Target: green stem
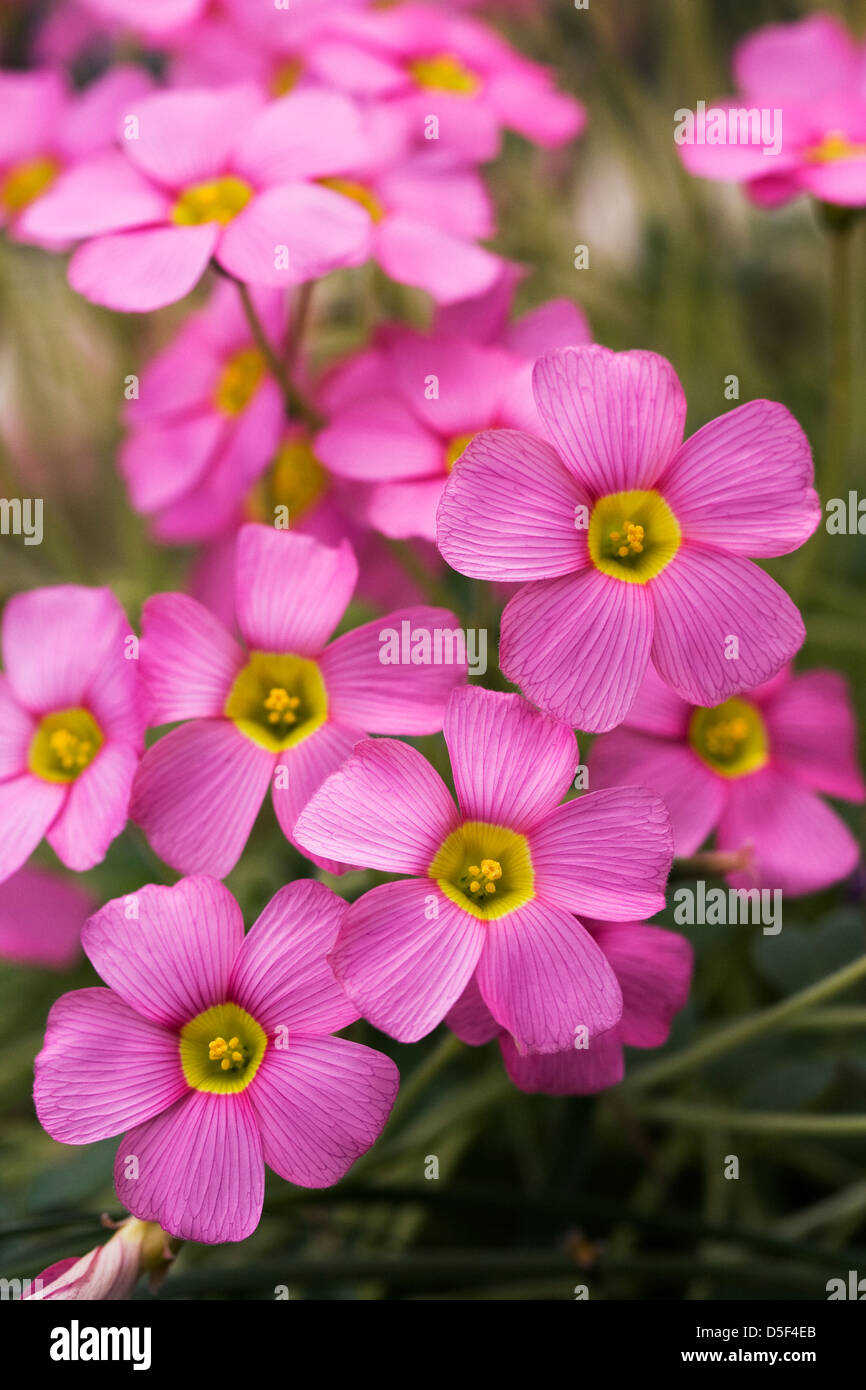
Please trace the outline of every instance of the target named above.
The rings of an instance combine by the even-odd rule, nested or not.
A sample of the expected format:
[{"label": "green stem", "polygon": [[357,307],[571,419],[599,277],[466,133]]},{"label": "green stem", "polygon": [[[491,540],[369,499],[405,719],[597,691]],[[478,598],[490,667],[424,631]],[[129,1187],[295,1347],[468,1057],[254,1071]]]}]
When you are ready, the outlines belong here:
[{"label": "green stem", "polygon": [[255,307],[249,287],[240,281],[236,281],[241,302],[252,336],[282,394],[286,413],[291,418],[301,420],[311,429],[319,429],[323,422],[317,411],[309,404],[293,382],[286,364],[280,357],[268,338]]},{"label": "green stem", "polygon": [[680,1124],[703,1129],[719,1130],[724,1129],[761,1134],[844,1135],[866,1135],[866,1114],[837,1115],[738,1111],[722,1107],[697,1105],[687,1101],[660,1101],[638,1105],[638,1112],[644,1119]]},{"label": "green stem", "polygon": [[741,1045],[787,1021],[797,1014],[866,978],[866,954],[845,967],[775,1005],[718,1029],[679,1052],[642,1067],[625,1084],[628,1091],[637,1092],[686,1074],[695,1068]]},{"label": "green stem", "polygon": [[463,1045],[458,1037],[449,1031],[418,1067],[411,1074],[406,1082],[402,1083],[389,1120],[389,1126],[407,1110],[435,1077],[462,1051]]}]

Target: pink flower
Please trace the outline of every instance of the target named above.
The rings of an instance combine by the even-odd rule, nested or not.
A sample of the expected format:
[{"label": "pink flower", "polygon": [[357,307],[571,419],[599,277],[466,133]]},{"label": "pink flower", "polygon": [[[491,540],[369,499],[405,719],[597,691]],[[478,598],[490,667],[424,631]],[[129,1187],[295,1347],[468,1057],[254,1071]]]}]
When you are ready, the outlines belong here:
[{"label": "pink flower", "polygon": [[158,37],[193,21],[204,15],[210,0],[78,0],[79,3],[99,18],[130,27],[149,36]]},{"label": "pink flower", "polygon": [[820,798],[820,793],[862,803],[866,790],[857,765],[855,719],[844,680],[836,672],[817,670],[795,675],[788,667],[769,682],[708,710],[685,703],[650,670],[625,725],[597,740],[590,756],[590,784],[597,788],[639,782],[661,795],[670,809],[677,855],[693,855],[713,830],[718,851],[751,850],[750,868],[728,876],[733,887],[775,887],[792,896],[817,891],[853,872],[858,859],[858,845],[848,828]]},{"label": "pink flower", "polygon": [[305,536],[250,524],[240,531],[236,550],[235,607],[237,624],[249,650],[245,652],[218,620],[197,601],[178,592],[149,598],[143,608],[142,671],[151,724],[186,721],[147,750],[134,786],[132,812],[158,854],[181,872],[207,872],[223,878],[237,862],[270,785],[278,821],[289,840],[298,814],[322,781],[338,768],[364,733],[426,734],[440,730],[448,693],[466,677],[466,659],[449,664],[383,665],[380,632],[409,623],[412,630],[456,629],[457,617],[444,610],[422,607],[404,610],[359,627],[326,645],[350,600],[357,578],[357,563],[348,543],[332,550]]},{"label": "pink flower", "polygon": [[653,913],[665,905],[663,890],[672,855],[672,839],[663,801],[640,787],[595,794],[558,805],[574,778],[578,754],[572,731],[517,697],[469,687],[452,693],[443,724],[457,792],[457,807],[438,774],[415,749],[393,740],[364,741],[341,770],[328,779],[298,819],[295,837],[306,850],[410,877],[372,889],[350,906],[331,960],[338,979],[369,1021],[403,1042],[416,1041],[441,1022],[474,977],[487,1008],[523,1052],[553,1053],[571,1046],[580,1025],[593,1037],[617,1025],[622,1011],[621,991],[607,958],[573,913],[588,913],[606,920]]},{"label": "pink flower", "polygon": [[138,131],[123,140],[123,149],[83,163],[64,176],[21,220],[26,235],[84,241],[70,260],[69,281],[83,296],[117,310],[146,312],[182,299],[196,284],[213,257],[230,275],[245,283],[281,287],[316,278],[338,266],[363,263],[369,253],[369,219],[356,204],[321,184],[322,179],[368,152],[358,113],[346,97],[319,91],[293,94],[268,105],[253,85],[222,89],[156,93],[137,104]]},{"label": "pink flower", "polygon": [[[503,129],[510,129],[543,146],[555,147],[580,134],[586,119],[584,108],[573,98],[557,91],[549,71],[519,54],[487,26],[427,5],[409,3],[387,10],[345,10],[336,16],[326,39],[316,44],[315,59],[317,77],[366,99],[383,102],[415,142],[462,163],[486,162],[499,154]],[[436,120],[435,134],[431,134],[431,118]]]},{"label": "pink flower", "polygon": [[[254,343],[234,285],[219,284],[206,309],[189,317],[169,345],[150,361],[141,376],[138,398],[129,402],[126,415],[131,430],[121,450],[120,465],[136,509],[155,516],[155,536],[162,541],[194,541],[217,534],[235,517],[239,504],[275,454],[285,425],[281,391],[268,373],[266,362]],[[285,329],[285,301],[281,291],[265,290],[254,293],[257,312],[272,341],[280,338]]]},{"label": "pink flower", "polygon": [[157,1289],[174,1258],[178,1242],[168,1238],[158,1225],[131,1217],[120,1222],[109,1240],[79,1258],[73,1257],[61,1260],[43,1271],[32,1291],[24,1295],[25,1299],[40,1301],[123,1301],[130,1298],[141,1275],[148,1272],[150,1289]]},{"label": "pink flower", "polygon": [[682,444],[687,401],[670,363],[649,351],[614,353],[604,347],[566,348],[539,360],[534,371],[534,392],[541,423],[540,437],[504,430],[476,435],[446,484],[438,514],[438,545],[451,567],[477,578],[527,582],[502,613],[500,668],[532,701],[576,727],[607,731],[627,717],[650,661],[666,682],[691,703],[713,705],[772,676],[797,651],[806,634],[798,611],[784,590],[746,556],[779,556],[799,547],[815,529],[821,517],[808,441],[784,406],[758,399],[713,420]]},{"label": "pink flower", "polygon": [[781,139],[767,154],[765,138],[753,130],[745,143],[683,143],[678,149],[687,170],[700,177],[744,183],[750,198],[765,206],[776,206],[806,192],[826,203],[850,206],[866,206],[866,45],[856,43],[835,17],[819,14],[791,23],[765,26],[743,40],[734,53],[734,73],[741,96],[713,104],[720,109],[765,112],[779,122]]},{"label": "pink flower", "polygon": [[428,336],[393,324],[382,329],[374,346],[350,359],[334,372],[320,395],[329,422],[315,440],[316,453],[336,475],[365,484],[356,509],[366,523],[390,537],[436,538],[436,515],[445,481],[472,438],[480,431],[507,428],[537,429],[539,421],[531,391],[531,371],[536,351],[589,340],[588,326],[579,309],[563,301],[553,301],[509,327],[506,318],[515,280],[508,267],[488,294],[440,310],[435,331]]},{"label": "pink flower", "polygon": [[[136,917],[130,915],[128,899],[115,899],[89,920],[82,935],[86,954],[110,988],[88,988],[62,996],[49,1013],[44,1047],[36,1060],[35,1104],[41,1124],[59,1142],[82,1145],[125,1132],[114,1164],[118,1200],[142,1221],[155,1221],[172,1236],[208,1243],[243,1240],[256,1228],[262,1211],[265,1164],[286,1180],[305,1187],[332,1186],[379,1136],[396,1094],[399,1073],[390,1059],[370,1049],[330,1035],[358,1017],[335,982],[325,959],[346,907],[327,887],[310,880],[290,884],[276,894],[245,938],[241,911],[228,889],[210,878],[189,878],[170,888],[147,885],[135,895]],[[70,1065],[70,1058],[86,1059],[86,1065]]]},{"label": "pink flower", "polygon": [[73,964],[79,956],[81,927],[96,905],[92,898],[73,881],[42,867],[23,867],[0,884],[0,957],[7,960],[54,969],[63,969]]},{"label": "pink flower", "polygon": [[28,237],[21,226],[23,215],[49,191],[66,169],[113,146],[118,126],[127,111],[152,89],[152,82],[142,70],[122,64],[95,81],[81,95],[72,94],[60,72],[47,68],[20,72],[0,71],[0,224],[10,228],[17,239],[57,242],[57,238]]},{"label": "pink flower", "polygon": [[508,1033],[494,1020],[473,979],[445,1020],[462,1041],[477,1047],[497,1037],[507,1071],[514,1084],[525,1092],[558,1095],[591,1094],[620,1083],[624,1074],[623,1045],[645,1048],[661,1046],[667,1040],[673,1015],[686,1004],[691,978],[693,955],[691,944],[679,934],[637,922],[594,922],[584,917],[584,924],[611,966],[622,991],[622,1018],[614,1027],[583,1045],[578,1038],[564,1051],[542,1055],[521,1053]]},{"label": "pink flower", "polygon": [[102,861],[111,842],[126,825],[130,791],[143,740],[143,721],[140,708],[135,644],[124,612],[110,591],[68,585],[33,590],[8,600],[2,621],[2,649],[5,675],[0,676],[0,882],[20,868],[44,836],[63,863],[79,872]]}]

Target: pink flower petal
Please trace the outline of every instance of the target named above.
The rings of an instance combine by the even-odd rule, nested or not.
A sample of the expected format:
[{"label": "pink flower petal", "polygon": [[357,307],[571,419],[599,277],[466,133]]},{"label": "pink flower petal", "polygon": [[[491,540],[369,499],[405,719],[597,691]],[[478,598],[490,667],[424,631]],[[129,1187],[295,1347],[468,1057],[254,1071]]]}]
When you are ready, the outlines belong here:
[{"label": "pink flower petal", "polygon": [[324,885],[313,880],[299,880],[280,889],[267,905],[244,940],[233,967],[229,989],[230,997],[248,1011],[269,1035],[281,1026],[290,1029],[290,1044],[295,1033],[319,1035],[335,1032],[355,1021],[359,1015],[338,984],[326,957],[334,945],[346,911],[346,903]]},{"label": "pink flower petal", "polygon": [[647,668],[644,679],[627,719],[629,727],[660,738],[685,741],[692,712],[692,706],[683,699],[660,677],[651,661]]},{"label": "pink flower petal", "polygon": [[806,165],[801,172],[799,181],[804,190],[820,201],[837,204],[842,206],[859,207],[866,205],[866,158],[856,157],[821,164]]},{"label": "pink flower petal", "polygon": [[403,1042],[415,1042],[439,1024],[466,988],[483,948],[488,924],[461,909],[444,897],[432,880],[415,879],[381,885],[365,894],[349,907],[331,961],[338,980],[364,1017],[374,1026]]},{"label": "pink flower petal", "polygon": [[68,790],[68,785],[44,781],[28,773],[0,782],[0,883],[10,877],[24,864],[47,832],[64,804]]},{"label": "pink flower petal", "polygon": [[25,867],[0,885],[0,958],[55,969],[67,968],[79,958],[81,928],[96,904],[72,879],[39,867]]},{"label": "pink flower petal", "polygon": [[[170,1235],[209,1244],[243,1240],[255,1230],[261,1215],[264,1191],[264,1164],[261,1139],[254,1113],[246,1093],[224,1095],[195,1091],[156,1118],[128,1132],[121,1141],[115,1164],[115,1184],[119,1201],[138,1219],[158,1222]],[[126,1177],[130,1156],[137,1158],[138,1177]]]},{"label": "pink flower petal", "polygon": [[513,1035],[519,1051],[553,1053],[573,1046],[578,1027],[586,1027],[590,1038],[613,1027],[621,1018],[622,998],[615,974],[591,936],[574,916],[537,898],[504,917],[486,923],[486,938],[476,974],[483,999],[503,1029]]},{"label": "pink flower petal", "polygon": [[295,826],[295,839],[305,850],[340,859],[345,862],[402,874],[426,873],[446,836],[458,825],[457,810],[441,778],[417,750],[395,739],[362,741],[342,769],[330,776],[306,807]]},{"label": "pink flower petal", "polygon": [[142,1016],[108,988],[87,988],[63,995],[52,1007],[47,1023],[45,1045],[36,1060],[35,1104],[41,1124],[56,1141],[82,1145],[109,1137],[151,1118],[175,1103],[188,1089],[182,1070],[176,1035]]},{"label": "pink flower petal", "polygon": [[794,896],[816,892],[850,875],[858,865],[859,851],[857,841],[839,816],[812,791],[798,785],[788,776],[769,766],[749,776],[732,782],[725,811],[717,829],[716,844],[721,851],[735,851],[747,846],[752,848],[753,859],[749,869],[728,878],[735,887],[764,887]]},{"label": "pink flower petal", "polygon": [[866,792],[857,759],[857,726],[847,683],[838,672],[815,670],[803,673],[784,683],[767,703],[763,712],[767,726],[774,764],[789,777],[814,790],[856,802],[862,801]]},{"label": "pink flower petal", "polygon": [[19,231],[29,240],[53,242],[75,240],[165,222],[170,209],[166,196],[139,173],[119,151],[105,151],[73,166],[61,175],[48,191],[26,208],[19,223]]},{"label": "pink flower petal", "polygon": [[445,1021],[449,1028],[464,1042],[472,1046],[481,1046],[494,1039],[501,1031],[500,1026],[493,1017],[484,1001],[479,989],[476,976],[474,974],[459,999],[446,1015]]},{"label": "pink flower petal", "polygon": [[[391,356],[394,383],[405,401],[423,422],[444,441],[489,427],[499,422],[506,407],[515,366],[513,358],[501,348],[458,339],[437,338],[403,330],[393,336]],[[436,378],[436,394],[429,393],[428,384],[431,376]]]},{"label": "pink flower petal", "polygon": [[82,245],[74,254],[69,265],[69,281],[73,288],[92,302],[121,312],[149,312],[183,299],[197,284],[205,270],[217,243],[218,229],[214,223],[199,226],[158,228],[98,237]]},{"label": "pink flower petal", "polygon": [[591,501],[548,443],[516,430],[495,429],[478,434],[470,443],[447,480],[437,515],[437,542],[442,555],[453,568],[472,577],[493,580],[525,581],[566,575],[588,566],[587,530],[576,525],[579,504],[591,512]]},{"label": "pink flower petal", "polygon": [[673,841],[668,810],[661,798],[643,787],[634,785],[593,792],[559,807],[531,829],[529,839],[536,891],[544,902],[572,912],[616,920],[633,915],[651,915],[665,907],[664,890],[673,854]]},{"label": "pink flower petal", "polygon": [[114,899],[88,920],[82,932],[82,944],[95,969],[112,989],[144,1018],[176,1030],[202,1011],[226,999],[232,968],[245,936],[241,911],[229,890],[213,879],[191,876],[170,887],[148,885],[123,898]]},{"label": "pink flower petal", "polygon": [[[285,836],[291,843],[296,844],[294,832],[299,816],[322,784],[346,762],[358,741],[364,737],[364,730],[329,720],[300,743],[278,755],[275,762],[271,793],[275,814]],[[348,866],[335,858],[304,851],[320,867],[333,874],[343,874]]]},{"label": "pink flower petal", "polygon": [[804,641],[805,631],[800,614],[786,592],[764,571],[746,559],[689,543],[682,545],[671,563],[651,583],[656,615],[652,657],[656,669],[684,700],[709,707],[767,680],[791,658]]},{"label": "pink flower petal", "polygon": [[529,1094],[566,1095],[591,1095],[620,1083],[624,1074],[623,1048],[619,1028],[615,1027],[608,1032],[591,1038],[588,1047],[577,1049],[573,1046],[556,1053],[521,1055],[510,1036],[504,1033],[499,1039],[503,1061],[509,1077],[519,1089]]},{"label": "pink flower petal", "polygon": [[183,719],[221,716],[234,681],[245,660],[243,651],[215,616],[195,599],[179,592],[154,595],[146,600],[142,611],[141,670],[150,724],[154,726]]},{"label": "pink flower petal", "polygon": [[[62,585],[21,592],[8,601],[3,615],[2,636],[4,665],[12,696],[34,715],[76,706],[85,702],[91,689],[97,687],[106,665],[116,659],[119,634],[129,626],[122,608],[109,589]],[[33,641],[36,632],[41,640]]]},{"label": "pink flower petal", "polygon": [[675,851],[678,856],[691,855],[698,850],[717,823],[725,804],[726,784],[724,779],[710,770],[690,748],[671,740],[652,737],[630,727],[621,727],[599,737],[593,745],[589,760],[589,786],[593,791],[604,788],[642,786],[661,796],[670,812]]},{"label": "pink flower petal", "polygon": [[260,188],[339,174],[367,160],[370,154],[358,106],[341,92],[313,88],[294,92],[265,106],[252,122],[234,156],[233,166],[241,176]]},{"label": "pink flower petal", "polygon": [[35,720],[21,705],[16,698],[6,677],[0,673],[0,781],[26,771],[29,751],[35,729]]},{"label": "pink flower petal", "polygon": [[481,820],[525,831],[537,823],[557,806],[573,781],[578,760],[578,748],[571,728],[535,709],[518,695],[493,692],[475,686],[454,691],[445,714],[444,733],[450,754],[457,797],[464,819]]},{"label": "pink flower petal", "polygon": [[219,90],[158,91],[138,103],[136,114],[139,120],[138,139],[126,141],[127,155],[134,165],[151,179],[173,190],[181,190],[225,173],[228,160],[244,132],[263,103],[262,95],[254,84],[223,88]]},{"label": "pink flower petal", "polygon": [[539,357],[559,347],[578,346],[590,343],[592,339],[590,327],[583,311],[569,299],[560,298],[550,300],[524,315],[508,328],[504,336],[504,342],[510,351],[533,362]]},{"label": "pink flower petal", "polygon": [[337,413],[316,439],[316,454],[328,468],[341,477],[369,480],[422,478],[435,473],[444,481],[444,443],[419,421],[408,405],[396,396],[374,393],[352,400]]},{"label": "pink flower petal", "polygon": [[845,27],[831,15],[816,14],[794,23],[766,25],[749,34],[737,47],[734,59],[734,70],[738,85],[744,92],[771,103],[837,93],[855,78],[858,54],[856,47]]},{"label": "pink flower petal", "polygon": [[377,228],[376,255],[386,273],[398,282],[426,290],[438,304],[448,304],[483,293],[493,285],[501,272],[501,260],[490,252],[474,244],[401,214],[396,214],[386,218]]},{"label": "pink flower petal", "polygon": [[250,284],[280,287],[318,279],[338,267],[361,265],[368,257],[372,225],[368,214],[358,203],[324,186],[298,183],[274,187],[257,196],[225,229],[216,255],[221,266],[238,279]]},{"label": "pink flower petal", "polygon": [[329,1187],[341,1179],[357,1158],[376,1142],[390,1113],[400,1080],[396,1065],[380,1052],[344,1039],[327,1037],[291,1037],[287,1051],[268,1050],[250,1089],[250,1099],[261,1134],[265,1163],[283,1178],[306,1188]]},{"label": "pink flower petal", "polygon": [[654,1047],[662,1045],[667,1039],[672,1018],[687,1002],[691,980],[694,953],[691,944],[680,934],[634,922],[593,924],[594,937],[616,973],[623,993],[623,1015],[619,1030],[622,1042],[629,1046]]},{"label": "pink flower petal", "polygon": [[142,760],[133,787],[130,816],[143,829],[156,853],[181,873],[207,873],[222,879],[239,860],[271,781],[276,755],[247,738],[227,719],[194,720],[175,729],[151,747]]},{"label": "pink flower petal", "polygon": [[812,533],[821,520],[821,504],[812,484],[814,473],[809,442],[796,420],[783,405],[759,399],[743,405],[708,423],[680,447],[657,485],[689,539],[745,556],[777,556],[798,548]]},{"label": "pink flower petal", "polygon": [[195,489],[228,434],[226,423],[215,411],[208,409],[179,420],[149,422],[126,438],[121,447],[120,467],[133,507],[138,511],[149,514],[169,505]]},{"label": "pink flower petal", "polygon": [[[329,719],[375,734],[422,735],[441,730],[446,706],[451,690],[465,682],[467,674],[466,643],[457,616],[445,609],[419,606],[391,612],[336,639],[324,652],[320,664],[328,695]],[[407,652],[400,664],[384,664],[392,632],[402,644],[404,624],[408,624]],[[428,664],[413,664],[409,659],[415,641],[415,655],[425,655],[420,646],[427,633],[431,656]],[[461,631],[462,646],[444,635]],[[441,660],[435,663],[437,639],[441,645]]]},{"label": "pink flower petal", "polygon": [[500,665],[503,673],[539,706],[576,727],[599,733],[614,727],[629,714],[647,668],[653,637],[653,604],[648,585],[624,583],[592,567],[577,575],[529,584],[510,600],[502,615]]},{"label": "pink flower petal", "polygon": [[333,549],[301,534],[253,524],[244,526],[238,534],[235,577],[237,622],[250,649],[276,653],[293,653],[305,656],[318,656],[343,615],[357,583],[357,565],[351,546],[345,541]]},{"label": "pink flower petal", "polygon": [[65,804],[47,832],[48,842],[63,863],[77,872],[82,872],[102,862],[112,841],[121,833],[127,823],[131,788],[139,762],[139,753],[127,744],[106,743],[92,762],[69,787]]},{"label": "pink flower petal", "polygon": [[593,345],[561,349],[537,361],[534,373],[535,396],[544,431],[564,461],[595,497],[622,490],[652,487],[681,442],[686,413],[686,399],[672,365],[653,352],[639,351],[618,353]]},{"label": "pink flower petal", "polygon": [[436,541],[436,515],[442,493],[444,474],[434,478],[401,482],[388,482],[372,486],[362,513],[359,508],[359,521],[388,537],[400,539],[416,537],[429,542]]}]

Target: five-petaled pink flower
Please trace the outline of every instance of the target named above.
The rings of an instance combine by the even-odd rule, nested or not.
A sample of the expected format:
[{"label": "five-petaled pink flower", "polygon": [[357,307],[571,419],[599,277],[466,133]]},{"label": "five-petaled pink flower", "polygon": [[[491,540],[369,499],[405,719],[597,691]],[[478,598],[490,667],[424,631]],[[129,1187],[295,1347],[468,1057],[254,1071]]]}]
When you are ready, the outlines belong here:
[{"label": "five-petaled pink flower", "polygon": [[135,643],[122,607],[110,591],[69,585],[36,589],[9,599],[2,621],[2,652],[5,675],[0,676],[0,882],[21,867],[44,836],[60,859],[72,870],[83,871],[101,862],[109,846],[126,825],[131,787],[143,743],[144,724],[140,704]]},{"label": "five-petaled pink flower", "polygon": [[769,887],[793,895],[815,892],[853,872],[859,857],[857,841],[840,818],[820,799],[822,794],[862,803],[866,790],[857,764],[855,720],[844,678],[830,670],[815,670],[796,675],[786,668],[770,681],[709,709],[686,704],[650,670],[626,723],[595,741],[590,757],[591,786],[607,787],[638,782],[661,795],[670,809],[677,855],[692,855],[714,830],[716,849],[726,852],[748,851],[749,866],[728,876],[730,884],[740,888]]},{"label": "five-petaled pink flower", "polygon": [[[404,609],[353,630],[327,644],[350,600],[357,580],[357,562],[347,542],[332,549],[307,536],[253,524],[241,528],[236,548],[235,605],[237,624],[249,650],[245,652],[217,618],[194,599],[180,593],[156,595],[144,603],[141,663],[146,707],[151,725],[188,720],[147,750],[134,785],[131,812],[160,856],[178,870],[225,876],[238,861],[269,786],[280,825],[290,840],[295,821],[312,793],[350,754],[356,742],[369,733],[427,734],[441,729],[447,698],[456,683],[466,680],[465,652],[440,640],[442,654],[455,660],[420,664],[390,664],[383,660],[382,631],[426,633],[432,659],[436,632],[457,631],[457,617],[445,610],[423,607]],[[322,866],[337,869],[329,855]]]},{"label": "five-petaled pink flower", "polygon": [[140,1220],[157,1222],[172,1236],[208,1243],[243,1240],[256,1228],[262,1211],[265,1164],[289,1182],[308,1187],[332,1186],[379,1136],[396,1094],[399,1073],[390,1058],[361,1045],[330,1035],[358,1018],[325,961],[346,907],[326,886],[307,879],[287,885],[273,897],[245,938],[242,914],[232,894],[213,878],[186,878],[171,888],[147,885],[134,895],[135,915],[128,898],[113,900],[87,922],[82,935],[87,956],[110,988],[87,988],[64,995],[49,1013],[44,1047],[36,1060],[35,1104],[42,1126],[60,1143],[83,1144],[125,1133],[116,1157],[115,1182],[119,1201]]},{"label": "five-petaled pink flower", "polygon": [[569,1047],[553,1054],[521,1054],[510,1035],[497,1023],[484,1001],[474,978],[445,1019],[447,1024],[465,1042],[476,1047],[497,1038],[508,1075],[523,1092],[558,1095],[591,1094],[620,1083],[624,1074],[624,1045],[643,1048],[659,1047],[667,1040],[673,1015],[687,1003],[694,954],[690,943],[680,934],[637,922],[596,922],[584,917],[583,923],[611,965],[622,992],[622,1018],[612,1029],[589,1040],[577,1036]]},{"label": "five-petaled pink flower", "polygon": [[[733,66],[740,96],[712,104],[722,117],[706,111],[703,140],[686,141],[678,146],[685,167],[690,173],[710,179],[743,183],[750,198],[760,205],[774,207],[804,193],[826,203],[848,206],[866,206],[866,45],[856,42],[836,17],[818,14],[791,23],[766,26],[745,38],[735,50]],[[728,131],[733,129],[737,138],[731,142]]]},{"label": "five-petaled pink flower", "polygon": [[562,349],[537,361],[533,379],[542,437],[502,429],[475,436],[446,484],[438,514],[438,544],[445,559],[460,572],[483,579],[529,581],[509,602],[502,616],[500,663],[504,674],[538,705],[574,726],[596,732],[611,729],[628,715],[649,663],[684,699],[710,706],[770,678],[798,650],[806,635],[799,612],[785,591],[749,558],[789,553],[811,536],[821,517],[809,446],[801,427],[783,405],[755,400],[711,421],[683,443],[686,399],[672,365],[655,353],[588,346]]},{"label": "five-petaled pink flower", "polygon": [[138,102],[122,148],[83,162],[63,176],[21,219],[22,232],[30,237],[85,241],[70,259],[69,278],[74,289],[95,302],[122,311],[151,311],[183,298],[195,286],[213,257],[226,272],[245,283],[281,287],[317,278],[338,266],[362,264],[369,252],[369,219],[358,205],[321,182],[351,161],[366,158],[368,148],[357,109],[341,94],[316,90],[296,93],[269,104],[255,85],[222,89],[158,92]]},{"label": "five-petaled pink flower", "polygon": [[623,1008],[620,987],[603,951],[572,913],[587,913],[607,921],[654,913],[664,906],[664,887],[673,852],[669,821],[662,799],[639,787],[596,793],[559,805],[574,778],[578,754],[572,730],[515,696],[467,687],[451,694],[443,728],[451,758],[458,806],[431,765],[414,748],[393,740],[366,740],[311,800],[296,825],[295,838],[306,850],[410,877],[372,889],[351,905],[331,958],[336,975],[367,1019],[401,1041],[415,1041],[437,1026],[474,978],[491,1014],[523,1052],[555,1053],[571,1045],[580,1026],[592,1037],[617,1025]]}]

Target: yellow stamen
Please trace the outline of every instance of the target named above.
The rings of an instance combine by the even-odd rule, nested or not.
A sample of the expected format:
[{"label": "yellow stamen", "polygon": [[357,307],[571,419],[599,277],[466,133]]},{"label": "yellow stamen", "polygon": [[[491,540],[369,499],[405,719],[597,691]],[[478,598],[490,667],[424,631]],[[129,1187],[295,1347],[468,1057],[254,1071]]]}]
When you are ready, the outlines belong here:
[{"label": "yellow stamen", "polygon": [[14,165],[8,169],[0,182],[0,206],[13,215],[22,211],[39,196],[46,192],[56,179],[60,171],[60,163],[51,156],[37,156]]},{"label": "yellow stamen", "polygon": [[215,222],[225,225],[232,221],[247,205],[253,196],[253,188],[238,177],[231,175],[190,186],[180,194],[172,209],[171,220],[178,226],[195,226]]},{"label": "yellow stamen", "polygon": [[449,899],[473,915],[488,920],[504,916],[534,897],[534,875],[527,841],[524,837],[504,827],[480,822],[466,822],[444,840],[428,872]]},{"label": "yellow stamen", "polygon": [[605,495],[597,501],[591,514],[588,535],[588,549],[593,563],[605,574],[632,583],[646,583],[662,571],[677,552],[681,537],[680,526],[669,505],[658,492],[651,490],[632,490]]},{"label": "yellow stamen", "polygon": [[273,462],[269,471],[248,496],[246,509],[250,519],[273,524],[277,508],[285,508],[292,526],[312,508],[325,492],[327,485],[327,474],[315,456],[308,438],[301,434],[293,436],[282,445]]},{"label": "yellow stamen", "polygon": [[828,133],[819,144],[810,148],[806,152],[806,156],[809,161],[815,163],[830,163],[845,159],[862,157],[866,156],[866,144],[857,144],[849,141],[843,132],[836,130]]},{"label": "yellow stamen", "polygon": [[102,747],[103,735],[91,714],[83,708],[54,712],[42,718],[31,741],[28,757],[29,770],[44,780],[52,782],[71,783],[90,765]]},{"label": "yellow stamen", "polygon": [[256,393],[266,373],[266,366],[263,356],[254,348],[248,348],[240,351],[233,355],[226,364],[220,376],[214,396],[215,403],[222,412],[231,416],[239,415],[248,405]]},{"label": "yellow stamen", "polygon": [[228,1093],[243,1090],[255,1075],[267,1046],[267,1035],[255,1019],[234,1002],[211,1007],[193,1018],[182,1028],[180,1038],[180,1059],[187,1083],[195,1089],[215,1093]]},{"label": "yellow stamen", "polygon": [[325,177],[318,180],[319,184],[336,192],[348,198],[357,203],[367,211],[374,223],[380,222],[385,217],[385,210],[384,206],[375,194],[366,186],[356,181],[337,177]]},{"label": "yellow stamen", "polygon": [[458,96],[473,96],[481,85],[479,77],[466,66],[458,56],[448,53],[441,53],[416,59],[409,63],[409,71],[419,86],[429,89],[445,91]]},{"label": "yellow stamen", "polygon": [[325,722],[328,710],[327,692],[319,668],[314,661],[293,655],[252,652],[248,663],[237,676],[223,711],[248,738],[271,751],[281,751],[301,742]]},{"label": "yellow stamen", "polygon": [[747,775],[766,765],[769,755],[767,730],[758,707],[745,699],[734,697],[716,707],[696,709],[691,717],[688,734],[689,743],[701,759],[715,772],[725,777],[735,778]]}]

